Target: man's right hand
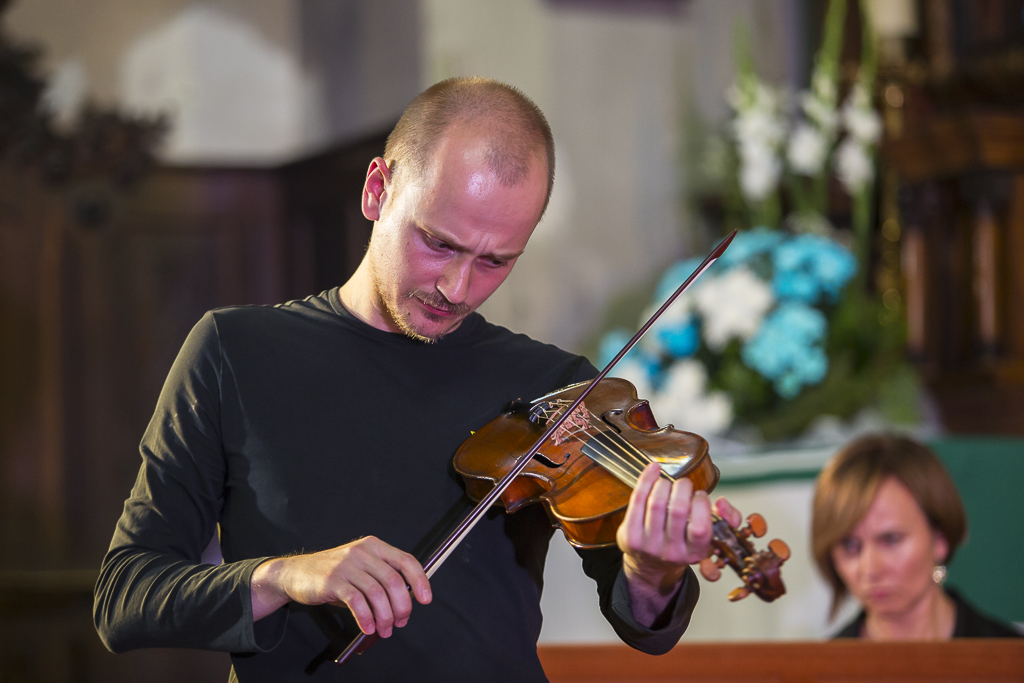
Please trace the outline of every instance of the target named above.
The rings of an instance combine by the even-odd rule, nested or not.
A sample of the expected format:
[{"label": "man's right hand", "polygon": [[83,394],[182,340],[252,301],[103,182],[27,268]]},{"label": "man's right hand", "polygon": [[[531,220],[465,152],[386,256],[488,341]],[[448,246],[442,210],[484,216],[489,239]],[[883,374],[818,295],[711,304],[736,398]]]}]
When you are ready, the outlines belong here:
[{"label": "man's right hand", "polygon": [[426,604],[431,601],[430,585],[420,563],[412,555],[391,546],[371,535],[345,545],[317,553],[272,559],[259,565],[252,575],[251,584],[253,619],[258,620],[291,601],[309,605],[331,604],[348,606],[363,633],[389,637],[393,627],[402,627],[408,622],[412,608],[411,592],[419,603]]}]

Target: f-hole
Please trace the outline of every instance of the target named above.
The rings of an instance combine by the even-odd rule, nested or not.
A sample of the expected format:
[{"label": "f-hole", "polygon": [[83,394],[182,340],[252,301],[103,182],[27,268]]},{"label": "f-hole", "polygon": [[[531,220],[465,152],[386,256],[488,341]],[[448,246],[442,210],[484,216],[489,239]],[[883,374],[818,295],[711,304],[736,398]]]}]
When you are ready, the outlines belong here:
[{"label": "f-hole", "polygon": [[568,460],[569,455],[567,452],[562,463],[557,463],[549,458],[541,452],[538,452],[532,457],[546,467],[553,469],[561,469]]},{"label": "f-hole", "polygon": [[610,416],[619,417],[623,415],[623,410],[619,409],[613,409],[605,412],[602,416],[602,421],[621,435],[622,431],[610,418]]}]

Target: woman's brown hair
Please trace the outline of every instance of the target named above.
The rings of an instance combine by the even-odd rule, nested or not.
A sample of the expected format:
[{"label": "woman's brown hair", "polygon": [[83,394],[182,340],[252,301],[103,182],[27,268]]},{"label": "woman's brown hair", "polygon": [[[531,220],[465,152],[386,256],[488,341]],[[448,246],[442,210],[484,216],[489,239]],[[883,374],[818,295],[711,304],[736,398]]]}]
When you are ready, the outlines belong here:
[{"label": "woman's brown hair", "polygon": [[949,551],[945,561],[949,562],[965,536],[967,527],[966,516],[957,488],[940,460],[930,449],[911,439],[896,435],[878,434],[861,437],[850,442],[827,464],[817,479],[812,516],[812,549],[816,563],[833,590],[831,613],[833,618],[848,592],[837,572],[832,559],[832,549],[854,529],[867,512],[882,482],[890,477],[896,478],[909,490],[933,529],[942,534],[948,543]]}]

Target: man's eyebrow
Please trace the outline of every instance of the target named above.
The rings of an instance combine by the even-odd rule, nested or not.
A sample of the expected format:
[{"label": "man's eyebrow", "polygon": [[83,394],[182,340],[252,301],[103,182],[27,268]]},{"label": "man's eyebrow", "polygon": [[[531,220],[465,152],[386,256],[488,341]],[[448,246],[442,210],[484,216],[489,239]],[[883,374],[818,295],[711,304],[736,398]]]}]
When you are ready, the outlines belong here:
[{"label": "man's eyebrow", "polygon": [[[455,251],[462,253],[468,253],[470,250],[435,230],[423,226],[419,226],[420,231],[433,239],[443,242]],[[524,252],[522,251],[503,254],[495,253],[485,253],[479,256],[488,259],[502,261],[509,261],[517,258]]]}]

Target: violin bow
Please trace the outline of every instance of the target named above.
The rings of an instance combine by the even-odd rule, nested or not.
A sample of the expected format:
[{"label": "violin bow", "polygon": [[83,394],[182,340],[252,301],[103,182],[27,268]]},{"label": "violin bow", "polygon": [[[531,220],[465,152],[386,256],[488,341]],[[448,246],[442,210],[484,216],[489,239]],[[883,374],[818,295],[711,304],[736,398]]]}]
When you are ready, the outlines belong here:
[{"label": "violin bow", "polygon": [[[510,470],[476,506],[450,535],[440,544],[423,565],[426,576],[430,578],[516,478],[528,465],[534,456],[569,416],[573,414],[590,392],[640,340],[658,319],[684,291],[716,261],[731,243],[738,231],[734,230],[723,239],[705,259],[633,336],[559,417],[553,421],[544,433]],[[376,631],[372,634],[360,633],[334,661],[339,665],[344,664],[352,655],[364,653],[379,637]]]}]

